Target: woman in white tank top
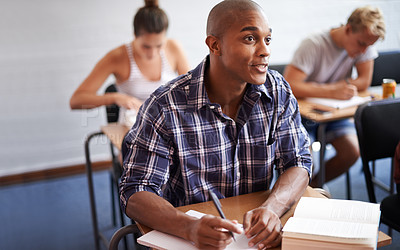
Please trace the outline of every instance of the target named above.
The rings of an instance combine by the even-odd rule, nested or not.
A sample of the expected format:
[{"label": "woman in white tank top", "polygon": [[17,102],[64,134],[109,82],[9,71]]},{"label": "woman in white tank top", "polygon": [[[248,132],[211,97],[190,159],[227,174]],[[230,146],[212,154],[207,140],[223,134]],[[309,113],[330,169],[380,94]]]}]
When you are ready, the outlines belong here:
[{"label": "woman in white tank top", "polygon": [[[168,19],[164,11],[158,7],[158,0],[145,0],[145,6],[139,9],[134,18],[134,32],[135,38],[131,43],[117,47],[106,54],[96,65],[91,72],[74,93],[70,100],[71,109],[88,109],[105,105],[117,104],[123,110],[138,110],[143,101],[158,87],[162,84],[171,80],[178,75],[186,73],[189,69],[189,65],[181,47],[175,40],[167,39],[166,34],[168,27]],[[114,93],[98,94],[97,92],[101,87],[110,75],[114,75],[116,80],[118,92]]]}]

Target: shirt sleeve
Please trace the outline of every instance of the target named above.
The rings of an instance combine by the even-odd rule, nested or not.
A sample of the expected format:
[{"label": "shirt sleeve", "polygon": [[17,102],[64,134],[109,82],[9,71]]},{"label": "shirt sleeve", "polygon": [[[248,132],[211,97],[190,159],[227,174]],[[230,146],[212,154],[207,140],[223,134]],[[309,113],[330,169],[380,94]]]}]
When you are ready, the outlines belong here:
[{"label": "shirt sleeve", "polygon": [[306,75],[310,75],[315,67],[316,66],[314,66],[320,53],[318,52],[318,48],[315,44],[313,40],[311,38],[307,38],[302,41],[300,45],[297,49],[294,54],[291,62],[289,63],[293,66],[304,72]]},{"label": "shirt sleeve", "polygon": [[275,136],[277,145],[276,158],[276,166],[280,174],[292,167],[300,167],[306,169],[311,179],[312,171],[312,157],[309,149],[310,141],[308,134],[301,122],[301,117],[297,101],[292,92],[289,85],[282,76],[275,79],[277,83],[278,111],[278,115]]},{"label": "shirt sleeve", "polygon": [[169,168],[171,160],[171,148],[168,138],[168,132],[165,128],[165,118],[162,111],[162,107],[153,102],[149,104],[146,102],[139,111],[137,121],[125,138],[123,148],[124,146],[123,165],[124,170],[121,177],[120,188],[120,196],[121,206],[125,212],[129,197],[138,191],[150,191],[162,197],[162,187],[168,178]]},{"label": "shirt sleeve", "polygon": [[366,51],[366,52],[359,56],[356,61],[355,64],[364,62],[369,60],[373,60],[377,58],[378,57],[378,53],[375,47],[373,46],[369,46]]}]

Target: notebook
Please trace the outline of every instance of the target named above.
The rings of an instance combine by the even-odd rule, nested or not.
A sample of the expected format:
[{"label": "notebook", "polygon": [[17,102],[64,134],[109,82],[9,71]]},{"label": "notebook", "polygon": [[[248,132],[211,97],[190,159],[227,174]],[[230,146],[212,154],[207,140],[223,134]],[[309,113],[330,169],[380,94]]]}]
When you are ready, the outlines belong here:
[{"label": "notebook", "polygon": [[[172,235],[155,230],[153,230],[138,238],[137,241],[138,243],[152,248],[159,249],[189,250],[195,250],[197,249],[192,242],[186,240]],[[250,248],[248,245],[249,239],[243,234],[235,234],[236,241],[234,241],[229,245],[228,245],[226,249],[258,249],[255,247]],[[194,210],[190,210],[185,214],[198,218],[200,218],[206,214]]]},{"label": "notebook", "polygon": [[361,105],[362,104],[371,100],[370,96],[365,97],[355,96],[348,100],[342,100],[326,98],[307,98],[306,100],[312,103],[318,104],[329,107],[339,109],[344,108]]}]

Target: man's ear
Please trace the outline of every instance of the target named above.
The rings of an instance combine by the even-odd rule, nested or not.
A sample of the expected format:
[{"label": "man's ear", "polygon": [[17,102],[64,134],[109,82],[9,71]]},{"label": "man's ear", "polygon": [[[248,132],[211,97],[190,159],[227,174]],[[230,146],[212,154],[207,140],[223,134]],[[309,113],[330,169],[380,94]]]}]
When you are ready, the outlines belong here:
[{"label": "man's ear", "polygon": [[209,48],[210,52],[210,54],[213,54],[219,56],[221,55],[220,39],[215,36],[211,35],[208,35],[205,42]]},{"label": "man's ear", "polygon": [[346,24],[345,27],[345,34],[348,35],[353,32],[351,26],[348,24]]}]

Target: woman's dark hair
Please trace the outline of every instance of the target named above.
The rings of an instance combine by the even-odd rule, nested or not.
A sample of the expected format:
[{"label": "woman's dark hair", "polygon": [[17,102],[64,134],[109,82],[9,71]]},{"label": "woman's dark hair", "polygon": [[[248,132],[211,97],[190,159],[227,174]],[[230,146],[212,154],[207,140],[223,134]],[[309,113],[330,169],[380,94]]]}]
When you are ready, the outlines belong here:
[{"label": "woman's dark hair", "polygon": [[144,33],[160,33],[168,29],[168,18],[166,14],[158,5],[158,0],[145,0],[145,6],[139,9],[135,16],[133,21],[134,33],[136,37],[137,37]]}]

